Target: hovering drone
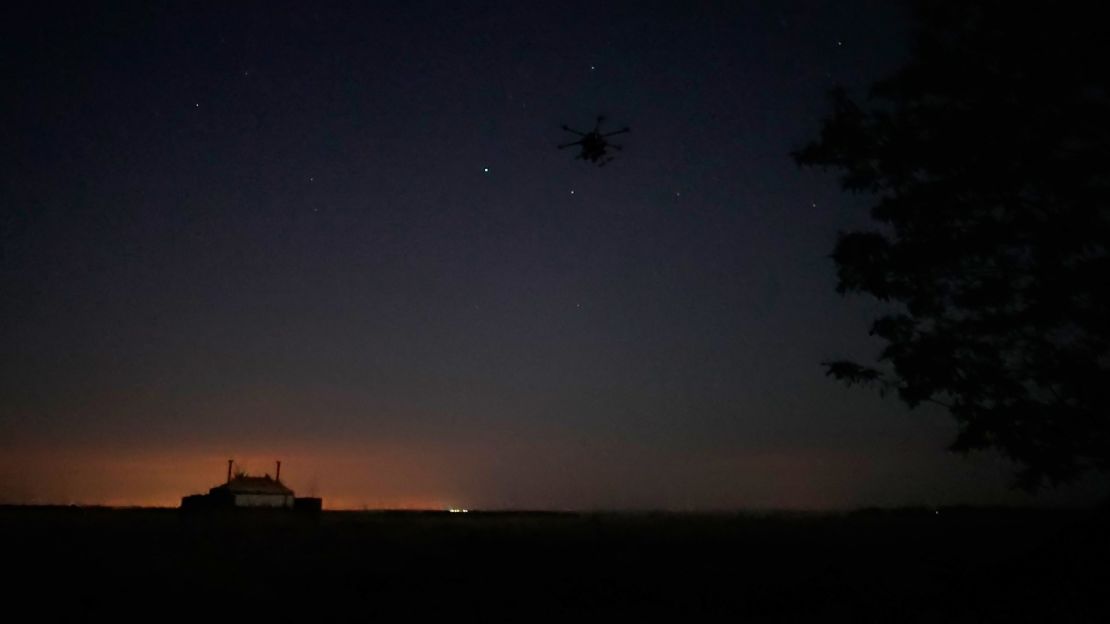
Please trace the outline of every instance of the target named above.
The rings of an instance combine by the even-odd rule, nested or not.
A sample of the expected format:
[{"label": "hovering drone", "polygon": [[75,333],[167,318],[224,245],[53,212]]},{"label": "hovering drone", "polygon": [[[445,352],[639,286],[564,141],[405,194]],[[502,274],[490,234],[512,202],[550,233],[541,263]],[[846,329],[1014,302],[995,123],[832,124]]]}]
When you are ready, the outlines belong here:
[{"label": "hovering drone", "polygon": [[606,152],[610,148],[621,151],[621,146],[609,143],[607,137],[623,133],[629,132],[630,128],[626,127],[612,132],[604,133],[600,132],[600,125],[605,120],[605,116],[599,115],[593,130],[589,132],[582,132],[571,128],[566,125],[561,125],[562,129],[582,137],[576,141],[559,145],[558,149],[579,145],[581,149],[579,155],[575,158],[592,162],[602,166],[614,158]]}]

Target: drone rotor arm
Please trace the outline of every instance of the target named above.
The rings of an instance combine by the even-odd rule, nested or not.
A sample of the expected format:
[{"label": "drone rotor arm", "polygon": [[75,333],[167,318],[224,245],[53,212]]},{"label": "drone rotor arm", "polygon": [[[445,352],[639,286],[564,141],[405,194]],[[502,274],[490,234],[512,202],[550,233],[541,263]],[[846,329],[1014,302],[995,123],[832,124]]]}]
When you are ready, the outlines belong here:
[{"label": "drone rotor arm", "polygon": [[606,133],[601,136],[605,137],[630,132],[630,128],[627,127],[611,132]]}]

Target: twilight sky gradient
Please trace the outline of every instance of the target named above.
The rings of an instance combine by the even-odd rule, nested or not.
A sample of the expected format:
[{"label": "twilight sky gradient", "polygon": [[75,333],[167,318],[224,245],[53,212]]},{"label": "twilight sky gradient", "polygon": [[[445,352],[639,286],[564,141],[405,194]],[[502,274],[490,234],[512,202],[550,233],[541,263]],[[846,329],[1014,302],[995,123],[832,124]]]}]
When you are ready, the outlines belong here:
[{"label": "twilight sky gradient", "polygon": [[[892,2],[785,2],[539,4],[429,3],[183,3],[2,10],[3,107],[0,181],[0,501],[171,505],[222,480],[229,456],[260,473],[282,458],[284,478],[300,494],[321,495],[328,507],[656,508],[829,507],[903,503],[1030,502],[1007,488],[1009,467],[990,454],[963,458],[943,452],[956,428],[946,415],[843,388],[823,376],[822,359],[874,353],[865,331],[875,305],[836,295],[830,251],[837,231],[866,223],[866,201],[841,194],[832,177],[798,169],[787,154],[816,133],[829,86],[864,87],[906,58],[907,15]],[[617,160],[600,169],[553,147],[568,138],[559,124],[584,127],[601,112],[632,129]],[[1081,486],[1037,498],[1048,503],[1082,499]]]}]

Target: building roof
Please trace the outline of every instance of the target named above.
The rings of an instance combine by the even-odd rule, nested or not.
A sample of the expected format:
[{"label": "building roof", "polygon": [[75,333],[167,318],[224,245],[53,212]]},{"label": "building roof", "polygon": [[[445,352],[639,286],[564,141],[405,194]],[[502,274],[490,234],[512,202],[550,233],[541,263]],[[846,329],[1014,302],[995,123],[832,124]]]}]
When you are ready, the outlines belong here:
[{"label": "building roof", "polygon": [[225,491],[232,494],[245,494],[294,495],[293,491],[280,482],[268,476],[257,477],[242,475],[237,475],[227,483],[210,489],[210,494]]}]

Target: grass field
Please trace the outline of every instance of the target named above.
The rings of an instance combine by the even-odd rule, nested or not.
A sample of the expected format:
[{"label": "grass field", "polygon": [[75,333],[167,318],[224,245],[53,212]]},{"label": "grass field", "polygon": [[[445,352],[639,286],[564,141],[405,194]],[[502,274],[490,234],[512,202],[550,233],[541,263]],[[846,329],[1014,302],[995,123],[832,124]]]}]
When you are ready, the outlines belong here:
[{"label": "grass field", "polygon": [[317,516],[265,513],[184,516],[176,510],[43,507],[0,507],[7,604],[35,605],[41,614],[134,619],[188,616],[237,621],[243,618],[362,621],[426,616],[483,621],[526,621],[565,618],[625,621],[661,616],[679,620],[954,622],[1110,622],[1110,588],[1098,578],[1110,561],[1107,515],[1094,512],[950,509],[858,512],[847,514],[585,514],[506,513],[324,512]]}]

